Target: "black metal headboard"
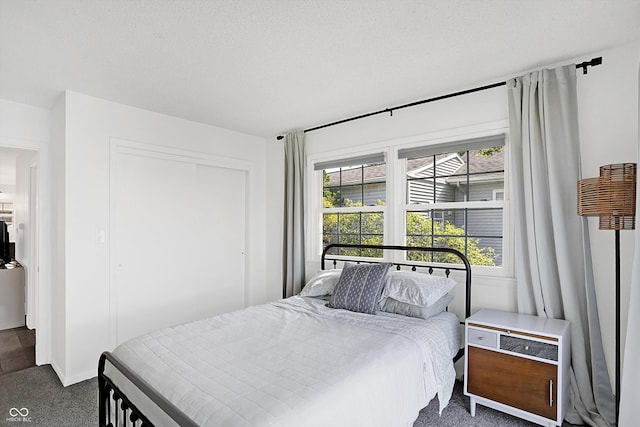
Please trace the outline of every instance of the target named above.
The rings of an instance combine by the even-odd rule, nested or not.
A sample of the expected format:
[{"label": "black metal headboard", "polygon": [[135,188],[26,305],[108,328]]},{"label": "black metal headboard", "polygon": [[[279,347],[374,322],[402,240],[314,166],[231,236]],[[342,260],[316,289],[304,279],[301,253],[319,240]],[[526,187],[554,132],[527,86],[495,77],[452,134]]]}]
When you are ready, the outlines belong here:
[{"label": "black metal headboard", "polygon": [[421,252],[434,254],[441,253],[453,254],[460,259],[461,265],[457,264],[450,265],[446,264],[438,264],[431,265],[422,261],[414,261],[406,260],[403,262],[390,262],[399,270],[404,266],[409,267],[414,271],[419,268],[423,269],[427,268],[430,275],[435,270],[443,270],[447,278],[452,270],[465,271],[465,319],[469,317],[471,313],[471,266],[466,256],[456,249],[448,248],[415,247],[405,246],[381,245],[351,244],[338,244],[327,245],[322,253],[321,262],[321,268],[325,270],[325,262],[329,260],[333,261],[334,268],[338,261],[350,261],[358,263],[386,263],[391,261],[380,259],[364,259],[361,257],[356,258],[345,255],[335,255],[328,253],[333,249],[346,248],[344,249],[386,250],[410,252]]}]

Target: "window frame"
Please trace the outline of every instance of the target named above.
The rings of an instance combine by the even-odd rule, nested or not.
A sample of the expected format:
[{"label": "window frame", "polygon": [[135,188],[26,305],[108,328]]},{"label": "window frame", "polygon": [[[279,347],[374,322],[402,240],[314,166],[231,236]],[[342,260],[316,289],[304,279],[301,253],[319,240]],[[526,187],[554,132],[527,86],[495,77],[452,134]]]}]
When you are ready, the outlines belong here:
[{"label": "window frame", "polygon": [[[383,233],[383,244],[388,244],[389,228],[390,196],[394,192],[390,190],[389,181],[390,157],[389,150],[385,148],[381,149],[372,148],[367,150],[355,151],[346,151],[328,156],[309,156],[307,160],[307,169],[310,173],[308,181],[307,191],[309,195],[307,204],[310,208],[311,215],[307,214],[307,237],[307,260],[318,262],[323,250],[323,214],[328,213],[341,213],[382,212],[384,220]],[[323,169],[315,170],[317,164],[337,162],[343,159],[367,157],[377,153],[383,153],[386,167],[385,188],[386,205],[351,207],[344,207],[324,208],[323,203]],[[370,258],[362,256],[363,260]]]},{"label": "window frame", "polygon": [[[434,204],[407,204],[406,185],[406,174],[407,160],[398,158],[398,150],[459,143],[464,140],[500,136],[504,136],[504,200],[473,201],[440,203],[437,207],[445,209],[502,208],[502,266],[473,266],[474,276],[495,277],[513,277],[514,267],[513,251],[514,239],[514,227],[511,215],[510,188],[509,135],[507,122],[502,120],[484,124],[407,138],[377,142],[362,150],[342,150],[307,156],[307,204],[309,208],[307,214],[307,262],[319,262],[323,247],[323,213],[329,213],[322,205],[323,184],[321,171],[314,170],[315,164],[351,157],[363,156],[377,152],[384,152],[386,157],[386,205],[355,208],[325,208],[340,213],[350,213],[360,211],[368,211],[383,212],[384,218],[383,244],[406,245],[406,211],[428,211],[434,209]],[[386,261],[399,262],[403,260],[385,258]],[[397,257],[403,254],[392,254]]]}]

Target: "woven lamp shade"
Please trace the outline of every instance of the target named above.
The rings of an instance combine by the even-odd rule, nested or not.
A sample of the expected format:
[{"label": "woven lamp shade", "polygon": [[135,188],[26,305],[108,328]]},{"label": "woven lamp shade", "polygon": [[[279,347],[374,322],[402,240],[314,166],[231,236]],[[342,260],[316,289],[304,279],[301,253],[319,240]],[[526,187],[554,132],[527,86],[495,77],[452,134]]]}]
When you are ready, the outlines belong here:
[{"label": "woven lamp shade", "polygon": [[623,163],[621,164],[613,164],[600,167],[600,176],[595,178],[587,178],[578,181],[577,186],[578,201],[577,206],[578,215],[585,216],[600,216],[599,229],[604,230],[630,230],[635,229],[636,183],[636,175],[637,165],[633,163]]}]

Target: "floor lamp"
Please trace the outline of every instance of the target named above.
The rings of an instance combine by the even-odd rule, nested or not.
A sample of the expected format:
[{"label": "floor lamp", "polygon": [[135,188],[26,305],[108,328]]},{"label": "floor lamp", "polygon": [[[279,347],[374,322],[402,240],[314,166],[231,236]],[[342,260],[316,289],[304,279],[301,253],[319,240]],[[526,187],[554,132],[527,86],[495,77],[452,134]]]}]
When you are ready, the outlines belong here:
[{"label": "floor lamp", "polygon": [[619,416],[620,386],[620,230],[633,230],[635,226],[636,188],[636,173],[637,165],[633,163],[623,163],[600,166],[600,177],[579,180],[577,184],[577,207],[578,215],[585,216],[599,216],[599,230],[615,230],[616,317],[616,363],[615,367],[616,385],[616,424]]}]

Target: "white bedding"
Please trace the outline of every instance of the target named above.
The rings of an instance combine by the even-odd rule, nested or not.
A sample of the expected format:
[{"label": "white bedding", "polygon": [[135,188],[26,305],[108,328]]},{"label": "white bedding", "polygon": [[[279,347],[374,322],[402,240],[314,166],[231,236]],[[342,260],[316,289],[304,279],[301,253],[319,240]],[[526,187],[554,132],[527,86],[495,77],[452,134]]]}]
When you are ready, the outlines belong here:
[{"label": "white bedding", "polygon": [[[350,426],[411,426],[424,406],[437,394],[441,411],[450,399],[455,376],[452,358],[458,351],[460,340],[458,319],[454,314],[446,312],[425,320],[384,313],[375,316],[327,308],[322,300],[299,296],[151,333],[126,342],[114,350],[114,354],[201,426]],[[150,402],[107,363],[105,371],[156,425],[170,425],[168,419]]]}]

